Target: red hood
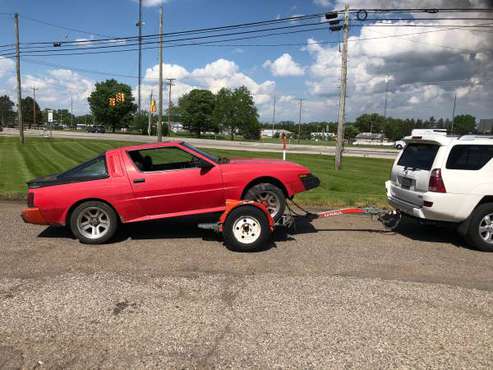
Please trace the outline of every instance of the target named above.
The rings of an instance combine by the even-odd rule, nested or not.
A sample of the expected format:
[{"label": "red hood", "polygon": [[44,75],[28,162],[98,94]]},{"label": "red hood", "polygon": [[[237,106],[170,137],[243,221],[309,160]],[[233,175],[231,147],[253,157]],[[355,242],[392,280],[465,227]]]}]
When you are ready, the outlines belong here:
[{"label": "red hood", "polygon": [[276,159],[270,159],[254,158],[248,159],[234,158],[230,159],[228,164],[238,166],[246,165],[251,166],[274,166],[277,168],[290,168],[294,169],[307,170],[304,166],[293,162]]}]

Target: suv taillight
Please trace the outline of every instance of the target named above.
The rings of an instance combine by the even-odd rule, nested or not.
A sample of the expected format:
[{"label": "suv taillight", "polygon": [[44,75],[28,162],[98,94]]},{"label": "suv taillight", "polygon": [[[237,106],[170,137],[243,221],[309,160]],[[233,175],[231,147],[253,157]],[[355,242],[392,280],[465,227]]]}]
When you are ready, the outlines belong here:
[{"label": "suv taillight", "polygon": [[27,198],[27,204],[28,208],[34,208],[34,194],[35,193],[29,192]]},{"label": "suv taillight", "polygon": [[446,193],[446,189],[443,180],[440,169],[433,169],[431,173],[430,179],[429,182],[429,191],[432,192]]}]

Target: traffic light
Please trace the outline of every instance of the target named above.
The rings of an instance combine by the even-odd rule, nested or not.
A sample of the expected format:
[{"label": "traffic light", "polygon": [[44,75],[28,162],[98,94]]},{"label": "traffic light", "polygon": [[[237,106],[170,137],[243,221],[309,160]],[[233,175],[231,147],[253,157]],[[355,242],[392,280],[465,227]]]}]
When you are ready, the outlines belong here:
[{"label": "traffic light", "polygon": [[338,17],[338,12],[327,12],[325,15],[325,19],[327,20],[334,19]]},{"label": "traffic light", "polygon": [[109,102],[109,106],[111,107],[115,107],[116,105],[116,99],[114,97],[110,97],[108,101]]},{"label": "traffic light", "polygon": [[116,102],[121,103],[123,103],[125,100],[125,94],[123,92],[120,92],[116,93]]},{"label": "traffic light", "polygon": [[151,113],[155,113],[156,111],[156,103],[154,99],[152,99],[150,105],[150,111]]}]

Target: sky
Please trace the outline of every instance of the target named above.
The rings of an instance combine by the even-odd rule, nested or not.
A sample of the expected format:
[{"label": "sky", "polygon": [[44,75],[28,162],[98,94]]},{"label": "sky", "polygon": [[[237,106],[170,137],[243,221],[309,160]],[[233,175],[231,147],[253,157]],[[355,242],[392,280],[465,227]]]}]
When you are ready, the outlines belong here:
[{"label": "sky", "polygon": [[[396,24],[416,24],[414,20],[398,20],[390,22],[379,21],[380,27],[374,27],[375,22],[358,22],[350,29],[348,66],[347,119],[353,120],[362,113],[383,113],[387,93],[387,116],[406,118],[452,117],[453,96],[457,97],[456,114],[470,113],[479,118],[493,118],[493,28],[443,28],[443,24],[469,25],[489,22],[458,20],[450,21],[428,20],[426,28],[392,26]],[[340,33],[324,29],[265,38],[231,42],[226,46],[194,46],[166,48],[164,52],[164,76],[178,79],[172,91],[172,101],[194,88],[205,88],[216,92],[223,87],[235,88],[245,84],[252,92],[262,122],[272,121],[273,98],[276,97],[276,120],[298,120],[299,98],[303,98],[302,121],[336,121],[338,113],[341,57],[339,49]],[[20,42],[82,40],[137,35],[138,0],[0,0],[0,45],[13,43],[15,39],[12,13],[20,13]],[[72,99],[75,114],[89,113],[87,98],[98,81],[113,78],[131,85],[136,96],[138,56],[136,51],[122,53],[63,56],[35,56],[22,58],[21,69],[24,96],[32,96],[32,88],[36,87],[36,98],[42,108],[69,108]],[[164,4],[164,31],[171,32],[319,13],[345,8],[342,0],[166,0]],[[351,9],[406,7],[429,7],[493,8],[492,0],[367,0],[349,1]],[[142,91],[143,107],[147,108],[150,92],[157,94],[158,50],[143,50],[143,74]],[[0,56],[0,95],[8,94],[13,101],[16,93],[15,60]],[[159,33],[159,7],[162,0],[144,0],[143,17],[143,34]],[[493,13],[467,13],[460,16],[490,18],[489,24],[493,24]],[[410,14],[400,14],[408,19]],[[59,26],[78,30],[66,30]]]}]

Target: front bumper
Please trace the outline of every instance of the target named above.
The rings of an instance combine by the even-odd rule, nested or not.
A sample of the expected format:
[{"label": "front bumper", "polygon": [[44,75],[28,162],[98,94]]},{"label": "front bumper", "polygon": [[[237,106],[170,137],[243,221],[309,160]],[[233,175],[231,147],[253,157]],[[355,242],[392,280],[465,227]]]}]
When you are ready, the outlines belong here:
[{"label": "front bumper", "polygon": [[42,225],[48,225],[49,223],[47,222],[39,209],[40,208],[27,208],[22,211],[21,216],[24,222],[27,223]]},{"label": "front bumper", "polygon": [[310,190],[319,186],[320,185],[320,181],[319,178],[311,174],[307,174],[309,175],[302,176],[301,179],[302,182],[305,190]]}]

